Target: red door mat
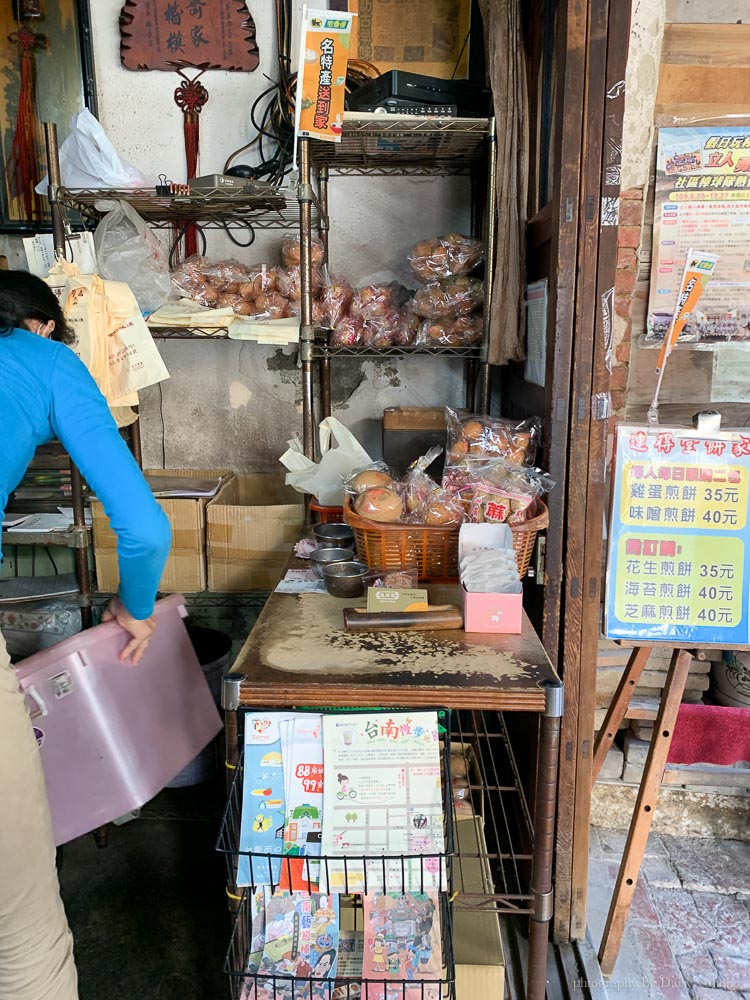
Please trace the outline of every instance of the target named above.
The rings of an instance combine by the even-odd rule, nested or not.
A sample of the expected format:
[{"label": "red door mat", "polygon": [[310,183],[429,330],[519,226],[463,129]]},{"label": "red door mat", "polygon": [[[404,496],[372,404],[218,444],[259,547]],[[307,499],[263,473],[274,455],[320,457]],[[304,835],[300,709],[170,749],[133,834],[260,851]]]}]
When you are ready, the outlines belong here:
[{"label": "red door mat", "polygon": [[668,756],[668,763],[688,765],[698,763],[730,766],[742,761],[750,761],[750,708],[729,707],[700,704],[682,704],[679,709],[673,737]]}]

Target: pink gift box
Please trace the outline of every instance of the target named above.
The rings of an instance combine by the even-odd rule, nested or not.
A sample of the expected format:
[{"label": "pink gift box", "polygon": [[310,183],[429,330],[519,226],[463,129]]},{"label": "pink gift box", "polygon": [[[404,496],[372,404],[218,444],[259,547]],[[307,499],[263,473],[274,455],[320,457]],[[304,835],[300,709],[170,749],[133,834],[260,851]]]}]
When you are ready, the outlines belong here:
[{"label": "pink gift box", "polygon": [[490,633],[518,634],[522,633],[523,594],[469,593],[462,584],[461,589],[464,619],[464,631]]}]

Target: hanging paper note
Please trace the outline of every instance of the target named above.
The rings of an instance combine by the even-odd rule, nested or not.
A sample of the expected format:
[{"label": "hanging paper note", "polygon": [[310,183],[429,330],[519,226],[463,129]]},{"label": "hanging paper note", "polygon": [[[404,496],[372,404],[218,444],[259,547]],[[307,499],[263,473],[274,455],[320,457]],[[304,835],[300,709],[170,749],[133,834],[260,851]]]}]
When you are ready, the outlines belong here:
[{"label": "hanging paper note", "polygon": [[295,123],[295,138],[307,137],[336,142],[340,141],[345,98],[345,86],[353,13],[309,9],[305,6],[303,13],[297,81]]}]

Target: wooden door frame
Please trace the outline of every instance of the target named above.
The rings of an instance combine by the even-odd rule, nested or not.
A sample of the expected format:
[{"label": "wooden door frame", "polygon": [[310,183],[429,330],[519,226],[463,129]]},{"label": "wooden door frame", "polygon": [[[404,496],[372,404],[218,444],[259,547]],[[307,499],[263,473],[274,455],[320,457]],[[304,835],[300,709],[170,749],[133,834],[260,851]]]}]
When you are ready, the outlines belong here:
[{"label": "wooden door frame", "polygon": [[529,223],[529,247],[551,240],[548,319],[551,335],[547,367],[547,461],[557,485],[549,496],[550,522],[545,557],[544,645],[565,681],[565,709],[562,728],[556,847],[554,934],[559,942],[585,937],[591,788],[590,784],[601,579],[602,527],[606,503],[605,488],[609,375],[617,246],[616,212],[618,200],[625,66],[629,38],[630,0],[561,0],[557,33],[557,95],[553,198]]}]

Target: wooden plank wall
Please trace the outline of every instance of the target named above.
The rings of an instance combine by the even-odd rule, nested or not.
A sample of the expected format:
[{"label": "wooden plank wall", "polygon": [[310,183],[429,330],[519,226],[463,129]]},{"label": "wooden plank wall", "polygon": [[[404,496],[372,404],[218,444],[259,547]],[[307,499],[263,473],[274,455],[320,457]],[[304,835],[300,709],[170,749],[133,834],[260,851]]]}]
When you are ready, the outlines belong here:
[{"label": "wooden plank wall", "polygon": [[[698,118],[701,124],[710,124],[732,115],[731,124],[750,124],[750,2],[669,0],[664,33],[655,110],[656,125],[678,125]],[[663,423],[689,423],[693,414],[702,407],[720,408],[726,426],[747,426],[750,420],[750,382],[745,375],[750,359],[750,354],[729,345],[720,345],[714,350],[696,349],[680,344],[669,362],[660,397],[660,418]],[[654,193],[652,184],[647,197],[639,270],[634,295],[641,307],[633,315],[632,344],[626,408],[627,420],[644,421],[656,382],[654,349],[642,346],[651,265]],[[694,23],[698,18],[718,23]],[[741,19],[749,23],[735,23]]]}]

